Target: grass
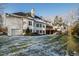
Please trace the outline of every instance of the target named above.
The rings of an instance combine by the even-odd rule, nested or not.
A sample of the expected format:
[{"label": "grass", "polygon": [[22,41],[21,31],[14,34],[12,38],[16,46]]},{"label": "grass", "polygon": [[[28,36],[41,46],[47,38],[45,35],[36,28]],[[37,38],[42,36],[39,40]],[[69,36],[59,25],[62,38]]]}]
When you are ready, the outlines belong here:
[{"label": "grass", "polygon": [[11,46],[9,48],[11,52],[12,53],[20,50],[28,47],[28,45],[24,44],[19,44],[21,45]]},{"label": "grass", "polygon": [[58,36],[53,36],[49,39],[49,43],[52,43],[60,40],[58,39],[62,36],[60,35],[56,35]]},{"label": "grass", "polygon": [[10,41],[8,36],[0,36],[0,46],[5,45],[11,44],[10,43]]}]

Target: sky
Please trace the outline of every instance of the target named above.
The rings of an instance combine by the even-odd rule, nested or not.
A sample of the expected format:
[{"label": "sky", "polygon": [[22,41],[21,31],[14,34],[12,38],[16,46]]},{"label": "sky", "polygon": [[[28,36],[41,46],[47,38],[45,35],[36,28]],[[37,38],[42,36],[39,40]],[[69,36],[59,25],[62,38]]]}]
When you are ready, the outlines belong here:
[{"label": "sky", "polygon": [[74,8],[79,8],[79,4],[75,3],[76,4],[72,3],[73,4],[69,3],[70,4],[66,3],[7,3],[9,4],[4,4],[5,8],[5,12],[8,13],[21,12],[30,12],[33,7],[35,10],[36,15],[43,16],[49,16],[58,15],[62,15],[69,12],[70,11],[76,9]]}]

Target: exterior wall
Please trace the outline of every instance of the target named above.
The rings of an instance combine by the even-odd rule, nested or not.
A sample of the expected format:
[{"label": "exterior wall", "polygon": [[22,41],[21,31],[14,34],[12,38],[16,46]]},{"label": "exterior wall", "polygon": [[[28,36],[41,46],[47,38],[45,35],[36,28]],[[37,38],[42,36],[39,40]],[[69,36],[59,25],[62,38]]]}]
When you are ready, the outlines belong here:
[{"label": "exterior wall", "polygon": [[[36,20],[40,20],[40,19],[32,18],[34,19],[27,18],[15,17],[16,16],[3,15],[3,24],[6,28],[7,27],[8,30],[7,33],[9,36],[16,35],[23,35],[23,30],[24,30],[28,28],[33,31],[31,32],[34,33],[36,32],[39,34],[46,34],[46,24],[42,22],[38,21],[33,21],[36,19]],[[31,24],[33,25],[29,25],[29,22],[33,23]],[[37,27],[37,24],[39,24],[39,27]],[[41,28],[40,26],[41,24]],[[42,21],[43,20],[41,20],[41,21]],[[39,32],[37,32],[37,31],[38,31]]]},{"label": "exterior wall", "polygon": [[8,29],[8,34],[9,36],[14,35],[21,35],[22,33],[22,19],[20,18],[15,17],[11,17],[7,16],[6,19],[6,26]]},{"label": "exterior wall", "polygon": [[[46,24],[38,22],[34,22],[34,32],[38,32],[38,34],[46,34]],[[38,27],[37,25],[38,23]],[[41,25],[41,26],[40,27],[40,25]]]},{"label": "exterior wall", "polygon": [[[28,27],[31,31],[33,34],[34,26],[34,21],[32,20],[28,20]],[[29,23],[30,22],[33,24],[29,25]]]},{"label": "exterior wall", "polygon": [[[38,31],[38,34],[46,34],[46,24],[38,22],[33,21],[35,20],[26,19],[28,18],[23,18],[23,21],[22,18],[13,17],[9,16],[11,17],[7,16],[6,17],[5,24],[8,29],[8,32],[7,32],[9,36],[14,35],[22,35],[23,31],[23,29],[27,29],[28,28],[33,31],[31,32],[34,33]],[[31,24],[33,25],[29,25],[29,22],[33,23]],[[37,24],[39,24],[39,27],[37,27]],[[41,28],[40,26],[41,24]]]},{"label": "exterior wall", "polygon": [[[33,19],[24,19],[24,22],[23,29],[25,29],[29,28],[30,29],[32,33],[36,33],[36,32],[39,34],[46,34],[46,24],[45,24],[41,22],[37,22],[33,20],[35,20],[35,18]],[[37,24],[39,24],[39,27],[37,27]],[[28,23],[31,22],[31,25]],[[37,20],[38,20],[40,19],[36,19]],[[41,28],[40,26],[41,23]],[[44,26],[44,27],[43,28],[43,26]],[[37,32],[37,31],[38,31],[39,32]],[[43,32],[40,32],[41,31]]]},{"label": "exterior wall", "polygon": [[3,26],[6,27],[6,23],[5,25],[6,21],[6,14],[4,14],[6,13],[2,14]]},{"label": "exterior wall", "polygon": [[53,26],[47,24],[46,27],[46,34],[53,34]]},{"label": "exterior wall", "polygon": [[24,30],[27,29],[28,25],[28,20],[29,19],[23,18],[23,28]]}]

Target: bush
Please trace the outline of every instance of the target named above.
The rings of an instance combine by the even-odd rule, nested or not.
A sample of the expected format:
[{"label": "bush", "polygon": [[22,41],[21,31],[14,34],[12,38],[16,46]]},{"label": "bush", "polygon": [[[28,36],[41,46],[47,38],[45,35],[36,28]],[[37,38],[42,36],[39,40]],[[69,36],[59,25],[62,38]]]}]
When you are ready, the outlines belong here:
[{"label": "bush", "polygon": [[24,32],[25,34],[23,35],[31,35],[32,33],[30,29],[28,27]]}]

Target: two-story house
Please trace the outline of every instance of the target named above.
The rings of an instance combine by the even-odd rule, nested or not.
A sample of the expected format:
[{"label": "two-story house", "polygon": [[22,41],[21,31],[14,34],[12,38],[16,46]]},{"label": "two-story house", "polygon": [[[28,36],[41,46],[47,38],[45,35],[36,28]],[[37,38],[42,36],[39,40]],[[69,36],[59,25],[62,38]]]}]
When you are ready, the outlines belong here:
[{"label": "two-story house", "polygon": [[39,34],[46,34],[46,24],[41,17],[40,17],[36,15],[35,14],[35,10],[33,9],[32,8],[31,12],[27,13],[20,12],[12,13],[10,14],[6,13],[3,18],[4,21],[3,22],[5,27],[7,27],[8,31],[7,30],[7,34],[11,36],[12,35],[23,35],[23,31],[27,29],[28,27],[32,33],[36,33],[35,32]]}]

